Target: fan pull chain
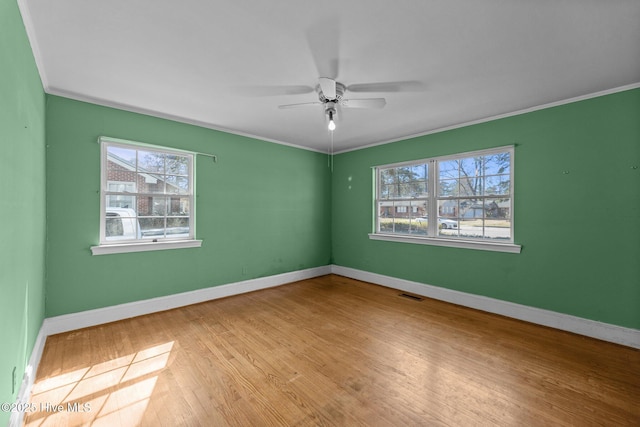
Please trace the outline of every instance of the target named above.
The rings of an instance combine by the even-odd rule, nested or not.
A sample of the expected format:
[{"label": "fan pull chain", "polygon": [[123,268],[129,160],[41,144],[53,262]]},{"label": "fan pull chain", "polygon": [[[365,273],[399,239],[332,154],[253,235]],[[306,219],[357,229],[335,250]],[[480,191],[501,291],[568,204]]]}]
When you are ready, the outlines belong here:
[{"label": "fan pull chain", "polygon": [[334,151],[334,132],[332,131],[330,131],[330,145],[329,164],[330,168],[332,173],[333,173],[333,166],[334,159],[333,161]]}]

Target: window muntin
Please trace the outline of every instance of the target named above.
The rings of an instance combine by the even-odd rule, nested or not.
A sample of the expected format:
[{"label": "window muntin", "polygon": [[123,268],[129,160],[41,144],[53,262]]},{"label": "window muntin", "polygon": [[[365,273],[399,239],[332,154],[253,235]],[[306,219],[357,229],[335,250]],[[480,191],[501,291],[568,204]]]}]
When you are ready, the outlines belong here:
[{"label": "window muntin", "polygon": [[194,239],[193,184],[193,154],[189,153],[125,141],[116,141],[101,137],[102,156],[101,215],[100,244],[152,242]]},{"label": "window muntin", "polygon": [[[416,237],[513,243],[513,147],[502,147],[495,149],[473,152],[397,164],[376,167],[376,234],[407,235]],[[429,224],[429,218],[436,218],[437,222]]]}]

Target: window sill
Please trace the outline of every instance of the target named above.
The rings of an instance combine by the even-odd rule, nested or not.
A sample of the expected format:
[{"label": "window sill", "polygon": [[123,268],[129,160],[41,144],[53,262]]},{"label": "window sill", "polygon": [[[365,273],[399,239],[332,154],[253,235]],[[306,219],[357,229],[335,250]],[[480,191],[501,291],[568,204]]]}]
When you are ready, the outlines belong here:
[{"label": "window sill", "polygon": [[130,243],[126,244],[110,244],[90,247],[92,255],[102,255],[122,253],[139,252],[187,248],[201,247],[202,243],[202,240],[181,240],[177,241],[157,242]]},{"label": "window sill", "polygon": [[521,253],[521,245],[510,243],[503,243],[480,241],[462,240],[438,238],[393,235],[387,234],[372,233],[368,236],[372,240],[390,241],[408,243],[429,245],[450,247],[500,252],[513,253]]}]

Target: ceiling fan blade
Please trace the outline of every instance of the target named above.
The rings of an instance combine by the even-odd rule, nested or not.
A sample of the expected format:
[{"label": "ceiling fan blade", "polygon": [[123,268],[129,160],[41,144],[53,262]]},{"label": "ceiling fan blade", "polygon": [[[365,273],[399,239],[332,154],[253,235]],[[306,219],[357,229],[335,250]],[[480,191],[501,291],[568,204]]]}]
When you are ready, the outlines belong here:
[{"label": "ceiling fan blade", "polygon": [[334,79],[338,77],[338,60],[339,52],[340,26],[339,17],[336,16],[317,23],[307,30],[306,35],[307,42],[315,65],[318,72],[318,76],[325,76]]},{"label": "ceiling fan blade", "polygon": [[324,95],[328,100],[332,100],[336,99],[336,81],[330,78],[322,77],[319,80],[320,87]]},{"label": "ceiling fan blade", "polygon": [[398,81],[394,82],[383,82],[359,84],[349,85],[346,89],[351,92],[408,92],[415,91],[417,92],[426,90],[426,85],[419,81]]},{"label": "ceiling fan blade", "polygon": [[242,96],[261,97],[271,96],[290,95],[305,94],[313,92],[315,90],[312,86],[298,85],[280,85],[268,86],[252,85],[250,86],[241,86],[235,88],[235,92]]},{"label": "ceiling fan blade", "polygon": [[340,105],[345,108],[365,108],[378,109],[383,108],[386,104],[386,100],[383,98],[370,98],[368,99],[352,99],[354,100],[346,99],[341,99]]},{"label": "ceiling fan blade", "polygon": [[283,109],[297,108],[304,107],[308,107],[312,106],[314,107],[318,105],[323,105],[323,103],[319,102],[311,102],[307,103],[303,103],[291,104],[282,105],[278,106],[278,108]]}]

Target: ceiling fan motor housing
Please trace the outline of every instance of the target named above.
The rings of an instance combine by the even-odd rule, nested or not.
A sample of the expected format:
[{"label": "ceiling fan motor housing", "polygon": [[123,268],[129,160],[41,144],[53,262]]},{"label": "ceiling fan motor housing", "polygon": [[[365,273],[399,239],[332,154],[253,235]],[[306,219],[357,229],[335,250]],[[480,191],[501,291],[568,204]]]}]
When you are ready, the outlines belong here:
[{"label": "ceiling fan motor housing", "polygon": [[332,102],[339,103],[343,97],[346,89],[345,85],[335,81],[335,87],[336,95],[335,99],[328,99],[324,94],[319,84],[316,89],[319,96],[319,100],[323,103]]}]

